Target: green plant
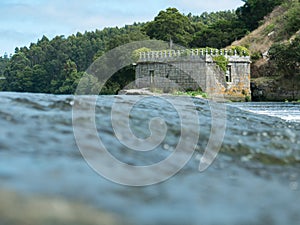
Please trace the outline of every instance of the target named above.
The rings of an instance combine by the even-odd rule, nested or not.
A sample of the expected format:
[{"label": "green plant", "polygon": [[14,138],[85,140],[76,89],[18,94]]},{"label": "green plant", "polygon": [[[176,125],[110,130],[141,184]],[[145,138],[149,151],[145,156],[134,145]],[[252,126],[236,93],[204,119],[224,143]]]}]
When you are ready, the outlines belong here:
[{"label": "green plant", "polygon": [[174,90],[173,94],[176,95],[187,95],[187,93],[182,91],[178,91]]},{"label": "green plant", "polygon": [[246,47],[242,46],[230,46],[230,47],[226,49],[230,50],[230,55],[233,55],[235,51],[238,54],[236,55],[243,56],[250,56],[250,52]]},{"label": "green plant", "polygon": [[184,95],[193,97],[200,96],[204,98],[208,98],[208,94],[204,92],[203,92],[200,90],[196,90],[194,91],[176,91],[172,93],[175,95]]},{"label": "green plant", "polygon": [[247,95],[245,97],[245,101],[248,102],[252,101],[251,100],[251,96]]},{"label": "green plant", "polygon": [[244,47],[248,49],[249,49],[250,45],[251,44],[246,43],[245,45],[244,43]]},{"label": "green plant", "polygon": [[291,3],[293,4],[292,5],[288,11],[283,15],[282,20],[283,18],[282,23],[284,27],[284,33],[290,36],[296,32],[300,29],[300,5],[299,1],[295,1]]},{"label": "green plant", "polygon": [[193,97],[199,96],[203,97],[207,97],[207,93],[205,93],[200,90],[195,90],[197,91],[187,91],[186,94]]},{"label": "green plant", "polygon": [[276,69],[276,73],[280,75],[282,74],[286,77],[299,77],[300,71],[299,65],[300,57],[299,53],[300,49],[300,37],[296,37],[294,40],[288,43],[276,43],[272,45],[269,51],[270,58],[270,62],[274,65]]},{"label": "green plant", "polygon": [[139,58],[141,53],[143,53],[150,52],[151,50],[151,49],[144,47],[142,48],[141,48],[134,50],[132,54],[132,58],[134,61],[138,61]]},{"label": "green plant", "polygon": [[220,55],[213,57],[213,60],[218,66],[222,71],[226,72],[229,61],[228,60],[225,56],[221,55]]},{"label": "green plant", "polygon": [[262,53],[258,51],[256,53],[255,51],[252,55],[251,53],[251,59],[252,61],[256,61],[262,58]]},{"label": "green plant", "polygon": [[268,25],[267,26],[264,31],[265,31],[265,34],[269,34],[270,32],[274,31],[275,26],[276,25],[272,23]]},{"label": "green plant", "polygon": [[204,92],[202,94],[203,99],[204,98],[208,98],[208,94]]}]

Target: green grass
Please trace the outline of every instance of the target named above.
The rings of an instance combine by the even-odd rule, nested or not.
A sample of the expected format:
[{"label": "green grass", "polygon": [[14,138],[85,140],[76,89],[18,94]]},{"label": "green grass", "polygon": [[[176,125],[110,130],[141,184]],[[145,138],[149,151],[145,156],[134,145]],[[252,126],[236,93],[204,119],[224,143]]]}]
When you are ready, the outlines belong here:
[{"label": "green grass", "polygon": [[193,97],[200,96],[204,98],[208,98],[208,94],[204,92],[200,91],[185,91],[187,92],[181,91],[177,91],[173,94],[178,95],[184,95]]}]

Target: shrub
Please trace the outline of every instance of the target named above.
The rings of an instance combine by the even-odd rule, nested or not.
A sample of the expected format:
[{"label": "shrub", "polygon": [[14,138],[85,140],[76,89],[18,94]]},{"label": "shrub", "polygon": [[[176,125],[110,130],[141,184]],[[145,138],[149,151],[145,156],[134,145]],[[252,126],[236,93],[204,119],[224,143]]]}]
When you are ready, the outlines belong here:
[{"label": "shrub", "polygon": [[143,47],[143,48],[138,49],[134,51],[133,50],[132,57],[134,60],[134,61],[138,61],[139,57],[140,57],[140,53],[146,52],[150,52],[151,50],[151,49]]},{"label": "shrub", "polygon": [[258,51],[256,53],[255,51],[252,55],[251,53],[251,59],[252,61],[256,61],[262,58],[262,53]]},{"label": "shrub", "polygon": [[250,52],[246,47],[242,46],[231,46],[227,49],[230,50],[230,54],[233,55],[234,53],[234,51],[236,51],[238,55],[243,56],[250,56]]},{"label": "shrub", "polygon": [[220,55],[213,57],[213,60],[218,66],[222,71],[226,72],[229,61],[228,60],[225,56],[221,55]]}]

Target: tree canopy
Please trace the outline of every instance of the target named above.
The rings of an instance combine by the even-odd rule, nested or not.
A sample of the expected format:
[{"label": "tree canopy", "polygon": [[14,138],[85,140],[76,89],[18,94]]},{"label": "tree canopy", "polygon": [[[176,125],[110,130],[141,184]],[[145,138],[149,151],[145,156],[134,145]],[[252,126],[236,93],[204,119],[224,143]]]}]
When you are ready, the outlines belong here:
[{"label": "tree canopy", "polygon": [[2,57],[0,57],[0,77],[2,77],[5,69],[9,61],[8,55],[6,54]]},{"label": "tree canopy", "polygon": [[299,77],[300,80],[300,37],[299,35],[290,43],[275,43],[271,48],[269,51],[270,59],[271,63],[276,66],[276,72],[282,74],[287,77],[295,77],[295,76]]},{"label": "tree canopy", "polygon": [[275,6],[279,5],[285,0],[241,0],[246,3],[245,4],[239,8],[237,9],[237,13],[239,20],[240,20],[245,24],[245,28],[246,28],[251,31],[255,29],[259,26],[259,22],[268,14],[273,10]]},{"label": "tree canopy", "polygon": [[[0,85],[0,90],[9,91],[40,92],[62,94],[70,94],[74,92],[78,82],[86,70],[95,60],[106,52],[121,45],[134,41],[153,39],[163,40],[168,42],[172,40],[174,43],[187,47],[202,47],[223,48],[231,44],[233,41],[242,37],[248,32],[256,28],[263,17],[273,10],[273,8],[285,0],[244,0],[245,4],[236,11],[222,11],[209,13],[205,12],[200,15],[185,15],[181,13],[175,8],[168,8],[159,12],[152,22],[144,23],[136,23],[122,27],[106,28],[92,32],[78,33],[67,37],[61,36],[57,36],[50,41],[45,35],[35,43],[31,43],[29,47],[17,47],[14,54],[11,58],[5,57],[0,57],[0,76],[4,75],[7,80],[1,80]],[[102,93],[109,94],[113,94],[134,80],[134,69],[130,66],[123,69],[117,73],[110,79],[102,90]],[[298,7],[285,18],[285,24],[291,34],[299,28]],[[85,82],[88,87],[93,79],[88,77]]]},{"label": "tree canopy", "polygon": [[153,19],[155,20],[145,25],[144,29],[147,35],[152,38],[160,40],[169,41],[171,40],[176,43],[187,47],[192,38],[192,33],[195,31],[190,20],[185,16],[180,13],[176,8],[169,8],[164,11],[160,11],[158,15]]},{"label": "tree canopy", "polygon": [[[93,32],[78,33],[67,38],[63,36],[57,36],[51,40],[44,36],[36,43],[32,43],[29,47],[16,48],[15,53],[5,66],[7,68],[2,72],[6,78],[2,84],[2,90],[8,91],[37,92],[61,94],[70,94],[75,92],[77,84],[84,71],[92,64],[94,60],[110,49],[129,42],[134,41],[149,39],[141,30],[142,24],[136,24],[130,26],[126,26],[122,28],[106,28],[101,31],[97,30]],[[130,72],[126,70],[125,77],[119,82],[116,78],[115,81],[118,85],[113,85],[116,89],[105,88],[107,94],[110,89],[111,93],[115,93],[129,82],[131,82],[133,72],[130,73],[130,79],[126,80],[126,73]]]}]

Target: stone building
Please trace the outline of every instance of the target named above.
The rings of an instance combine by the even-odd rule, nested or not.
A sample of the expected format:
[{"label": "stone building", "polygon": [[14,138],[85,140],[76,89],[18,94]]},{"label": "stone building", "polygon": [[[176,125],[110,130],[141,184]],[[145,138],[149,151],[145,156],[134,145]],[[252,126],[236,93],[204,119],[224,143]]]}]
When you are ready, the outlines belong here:
[{"label": "stone building", "polygon": [[[193,50],[177,51],[173,50],[144,52],[140,54],[136,67],[136,83],[137,88],[142,88],[151,87],[161,89],[165,92],[169,92],[173,90],[201,90],[206,93],[212,98],[223,98],[231,100],[242,101],[251,97],[250,88],[250,57],[236,52],[230,52],[226,50],[217,50],[211,51],[207,50],[191,49]],[[219,63],[222,58],[223,70]]]}]

